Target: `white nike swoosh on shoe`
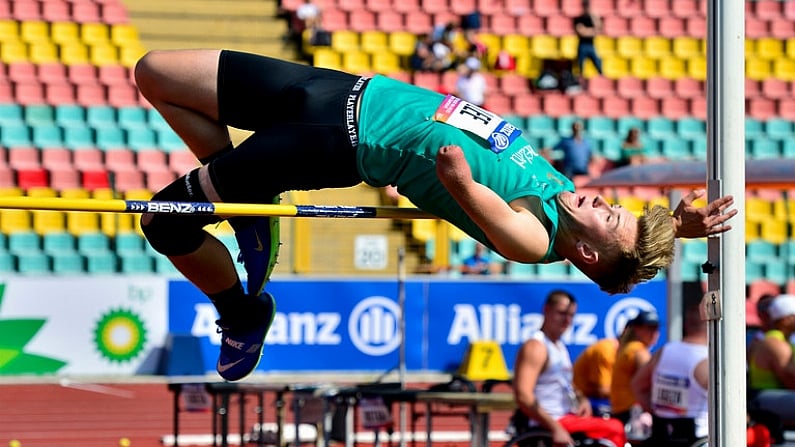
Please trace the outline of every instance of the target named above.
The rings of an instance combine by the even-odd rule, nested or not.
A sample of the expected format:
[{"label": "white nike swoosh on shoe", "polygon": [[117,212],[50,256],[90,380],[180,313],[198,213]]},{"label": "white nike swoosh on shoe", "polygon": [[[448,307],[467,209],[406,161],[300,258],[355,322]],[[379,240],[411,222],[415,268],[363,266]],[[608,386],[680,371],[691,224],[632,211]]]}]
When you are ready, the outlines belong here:
[{"label": "white nike swoosh on shoe", "polygon": [[242,358],[238,360],[237,361],[225,364],[221,364],[219,360],[217,367],[217,372],[222,373],[228,370],[244,360],[244,358]]}]

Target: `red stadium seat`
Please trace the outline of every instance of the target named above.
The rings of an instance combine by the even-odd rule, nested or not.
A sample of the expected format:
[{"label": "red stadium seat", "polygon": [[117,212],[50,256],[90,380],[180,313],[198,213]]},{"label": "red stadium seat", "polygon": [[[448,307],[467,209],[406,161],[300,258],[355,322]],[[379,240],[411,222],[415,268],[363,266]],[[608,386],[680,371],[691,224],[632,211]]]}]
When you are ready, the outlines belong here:
[{"label": "red stadium seat", "polygon": [[429,14],[421,10],[414,11],[405,12],[405,19],[406,31],[419,35],[425,33],[429,33],[433,28],[432,16]]},{"label": "red stadium seat", "polygon": [[107,103],[105,87],[99,84],[82,84],[76,86],[76,100],[78,104],[87,107],[97,105],[102,105]]},{"label": "red stadium seat", "polygon": [[54,189],[59,191],[61,190],[80,187],[81,183],[80,173],[72,168],[71,166],[67,167],[59,167],[49,168],[50,186]]},{"label": "red stadium seat", "polygon": [[432,14],[443,12],[447,12],[449,9],[449,5],[447,0],[421,0],[421,8],[426,12]]},{"label": "red stadium seat", "polygon": [[645,15],[655,18],[660,18],[668,16],[670,12],[670,7],[669,0],[643,0],[643,8]]},{"label": "red stadium seat", "polygon": [[[792,19],[781,18],[777,18],[770,21],[769,25],[770,27],[770,36],[780,39],[786,39],[790,38],[795,35],[795,21]],[[787,5],[793,2],[785,2]]]},{"label": "red stadium seat", "polygon": [[532,1],[532,9],[531,13],[539,16],[546,17],[559,16],[560,14],[559,0],[549,0],[547,1]]},{"label": "red stadium seat", "polygon": [[687,99],[671,95],[660,99],[661,115],[667,118],[674,119],[678,119],[689,115],[689,102]]},{"label": "red stadium seat", "polygon": [[703,83],[701,81],[691,78],[684,77],[674,81],[674,90],[678,96],[686,98],[700,97],[706,94]]},{"label": "red stadium seat", "polygon": [[58,168],[74,169],[72,162],[72,151],[63,147],[51,147],[41,151],[41,166],[50,170]]},{"label": "red stadium seat", "polygon": [[343,10],[349,12],[357,10],[365,10],[365,0],[336,0],[337,7]]},{"label": "red stadium seat", "polygon": [[582,4],[582,0],[561,0],[560,8],[563,15],[571,18],[579,16],[583,13]]},{"label": "red stadium seat", "polygon": [[40,167],[38,168],[31,168],[17,169],[16,172],[17,186],[23,189],[26,189],[40,187],[50,187],[49,179],[49,175],[46,169]]},{"label": "red stadium seat", "polygon": [[[545,24],[543,18],[535,15],[526,14],[517,17],[516,28],[522,34],[528,36],[533,36],[545,33]],[[493,31],[496,34],[500,34],[498,29],[497,32]]]},{"label": "red stadium seat", "polygon": [[71,12],[73,20],[79,23],[102,23],[102,18],[98,4],[93,2],[81,1],[76,2],[72,2],[72,7]]},{"label": "red stadium seat", "polygon": [[441,81],[441,77],[439,73],[431,72],[418,72],[413,73],[412,83],[420,87],[425,88],[432,91],[440,91],[442,87]]},{"label": "red stadium seat", "polygon": [[130,22],[127,8],[120,2],[103,2],[100,7],[100,13],[103,23],[114,25],[117,24],[126,24]]},{"label": "red stadium seat", "polygon": [[659,102],[657,99],[646,96],[637,96],[639,97],[632,98],[630,102],[630,114],[635,117],[643,119],[648,119],[660,115],[660,109]]},{"label": "red stadium seat", "polygon": [[765,20],[754,17],[746,17],[745,22],[745,29],[747,38],[756,39],[766,37],[769,35],[768,22]]},{"label": "red stadium seat", "polygon": [[22,169],[36,169],[41,167],[39,150],[34,147],[28,147],[18,146],[8,150],[8,165],[15,170]]},{"label": "red stadium seat", "polygon": [[384,11],[378,11],[376,16],[377,29],[389,33],[394,32],[403,31],[405,27],[402,14],[391,10]]},{"label": "red stadium seat", "polygon": [[634,18],[643,15],[643,5],[641,1],[637,0],[616,0],[616,10],[619,15],[630,18]]},{"label": "red stadium seat", "polygon": [[530,80],[524,76],[516,73],[504,73],[499,79],[499,88],[505,95],[514,96],[520,94],[525,94],[530,92],[530,85],[529,87]]},{"label": "red stadium seat", "polygon": [[21,21],[35,21],[41,19],[41,14],[39,2],[35,0],[16,0],[11,3],[11,17],[16,20]]},{"label": "red stadium seat", "polygon": [[778,112],[779,117],[785,119],[792,121],[795,121],[795,99],[788,97],[783,98],[779,98],[775,101]]},{"label": "red stadium seat", "polygon": [[84,188],[91,191],[99,189],[106,189],[110,187],[108,176],[108,172],[101,168],[97,169],[88,169],[80,171],[81,183]]},{"label": "red stadium seat", "polygon": [[783,4],[785,2],[778,0],[757,0],[753,2],[749,2],[752,4],[753,15],[758,19],[769,21],[775,19],[784,18]]},{"label": "red stadium seat", "polygon": [[601,113],[601,102],[599,98],[586,94],[582,93],[572,97],[572,112],[577,116],[583,118],[588,118]]},{"label": "red stadium seat", "polygon": [[513,113],[513,110],[511,97],[498,92],[494,92],[486,95],[486,96],[483,108],[499,115],[505,115]]},{"label": "red stadium seat", "polygon": [[671,0],[671,14],[676,17],[681,18],[686,18],[698,15],[701,15],[698,4],[702,0]]},{"label": "red stadium seat", "polygon": [[645,81],[645,90],[650,97],[657,98],[663,98],[672,95],[674,91],[672,80],[660,77],[651,77]]},{"label": "red stadium seat", "polygon": [[45,97],[48,104],[56,105],[73,104],[76,102],[74,85],[65,80],[61,81],[51,81],[44,84]]},{"label": "red stadium seat", "polygon": [[[530,14],[532,9],[531,0],[480,0],[479,4],[481,8],[492,10],[493,13],[498,12],[506,12],[518,16]],[[496,5],[498,6],[487,6],[488,4]],[[495,8],[498,11],[493,11]]]},{"label": "red stadium seat", "polygon": [[616,14],[616,9],[615,0],[591,0],[591,9],[598,15],[602,17],[612,16],[612,15]]},{"label": "red stadium seat", "polygon": [[590,94],[600,98],[611,96],[617,94],[616,82],[612,79],[602,76],[595,76],[587,80],[587,89]]},{"label": "red stadium seat", "polygon": [[13,89],[15,101],[22,105],[45,104],[46,102],[43,85],[38,80],[31,80],[27,81],[14,82]]},{"label": "red stadium seat", "polygon": [[421,5],[419,0],[396,0],[393,4],[394,10],[398,12],[405,13],[417,11],[421,11],[422,9]]},{"label": "red stadium seat", "polygon": [[112,171],[110,177],[111,181],[111,185],[115,190],[123,192],[132,190],[145,189],[145,179],[142,171],[135,169],[125,169],[127,170]]},{"label": "red stadium seat", "polygon": [[348,30],[348,16],[346,12],[336,8],[331,8],[329,9],[324,9],[322,14],[322,24],[324,29],[330,32],[341,30]]},{"label": "red stadium seat", "polygon": [[607,16],[603,18],[603,24],[604,34],[609,37],[619,37],[627,35],[630,33],[629,22],[626,17],[616,15],[614,16]]},{"label": "red stadium seat", "polygon": [[546,17],[546,30],[549,35],[560,37],[574,34],[573,19],[569,17],[559,15]]},{"label": "red stadium seat", "polygon": [[630,100],[626,98],[616,96],[614,97],[607,97],[602,100],[602,112],[606,117],[617,119],[629,115],[630,111]]},{"label": "red stadium seat", "polygon": [[775,78],[768,78],[761,81],[761,96],[777,99],[789,97],[791,94],[789,82]]},{"label": "red stadium seat", "polygon": [[770,98],[751,98],[746,100],[746,113],[752,118],[763,120],[775,117],[778,113],[776,109],[776,101]]},{"label": "red stadium seat", "polygon": [[695,97],[690,99],[690,116],[704,120],[706,120],[707,116],[707,104],[705,95],[700,97]]},{"label": "red stadium seat", "polygon": [[87,84],[94,84],[97,80],[97,67],[88,63],[84,64],[73,64],[68,66],[67,74],[69,81],[76,85]]},{"label": "red stadium seat", "polygon": [[23,61],[9,63],[6,67],[8,80],[15,82],[37,81],[37,70],[36,65],[31,62]]},{"label": "red stadium seat", "polygon": [[660,35],[669,38],[673,38],[686,35],[686,28],[685,21],[683,18],[675,16],[666,16],[658,19],[659,23],[658,26]]},{"label": "red stadium seat", "polygon": [[348,14],[349,29],[358,32],[368,31],[376,29],[376,18],[375,13],[364,9],[351,10]]},{"label": "red stadium seat", "polygon": [[127,68],[122,65],[105,65],[98,67],[97,78],[102,84],[109,86],[119,84],[130,85],[130,75]]},{"label": "red stadium seat", "polygon": [[365,0],[365,5],[368,10],[379,13],[393,10],[393,0]]},{"label": "red stadium seat", "polygon": [[104,164],[106,168],[111,171],[116,171],[134,169],[136,165],[135,160],[135,153],[131,150],[119,148],[120,149],[115,149],[105,152]]},{"label": "red stadium seat", "polygon": [[175,173],[165,168],[148,171],[144,171],[145,179],[145,187],[150,191],[158,191],[172,182],[177,178]]},{"label": "red stadium seat", "polygon": [[785,1],[783,7],[783,12],[782,10],[783,16],[784,18],[790,21],[795,21],[795,2],[787,1]]},{"label": "red stadium seat", "polygon": [[746,98],[749,98],[761,96],[761,82],[757,80],[745,77],[745,85],[744,89]]},{"label": "red stadium seat", "polygon": [[135,86],[128,84],[117,84],[113,85],[106,86],[107,98],[107,103],[115,107],[127,107],[139,105],[138,97],[138,91]]},{"label": "red stadium seat", "polygon": [[68,82],[66,67],[60,63],[44,63],[37,66],[37,76],[40,81],[47,83],[56,81],[63,82]]},{"label": "red stadium seat", "polygon": [[706,19],[701,16],[691,16],[686,19],[686,32],[688,36],[697,38],[702,39],[706,38],[707,26]]},{"label": "red stadium seat", "polygon": [[41,2],[41,18],[46,21],[51,22],[71,22],[70,6],[69,2],[62,0],[49,0],[47,1]]},{"label": "red stadium seat", "polygon": [[616,89],[620,97],[627,98],[632,98],[645,95],[644,81],[634,77],[622,77],[617,80]]},{"label": "red stadium seat", "polygon": [[541,100],[543,113],[556,118],[566,115],[570,115],[572,112],[571,98],[566,94],[555,92],[548,92],[541,95]]},{"label": "red stadium seat", "polygon": [[630,20],[630,32],[633,36],[642,38],[657,35],[658,26],[656,18],[644,15],[641,15]]},{"label": "red stadium seat", "polygon": [[[504,3],[509,3],[501,0],[476,0],[477,9],[482,15],[486,16],[497,13],[507,12],[512,13],[507,7]],[[529,4],[529,1],[525,0],[524,3]],[[527,7],[529,10],[529,5]],[[525,13],[528,11],[526,9]]]},{"label": "red stadium seat", "polygon": [[478,10],[477,7],[477,0],[452,0],[450,3],[450,12],[459,16],[470,14]]},{"label": "red stadium seat", "polygon": [[81,170],[104,170],[103,153],[97,148],[81,148],[73,151],[73,163],[76,169]]},{"label": "red stadium seat", "polygon": [[517,94],[513,96],[513,101],[514,113],[515,113],[521,116],[527,116],[539,114],[542,112],[541,97],[539,95],[528,92],[523,94]]}]

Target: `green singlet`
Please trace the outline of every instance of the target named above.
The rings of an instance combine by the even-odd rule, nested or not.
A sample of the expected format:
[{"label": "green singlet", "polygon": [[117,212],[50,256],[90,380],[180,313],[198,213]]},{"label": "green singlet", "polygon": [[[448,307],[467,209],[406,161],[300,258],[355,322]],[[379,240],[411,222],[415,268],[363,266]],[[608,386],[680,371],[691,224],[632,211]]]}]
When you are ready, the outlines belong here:
[{"label": "green singlet", "polygon": [[551,245],[542,262],[556,261],[561,259],[552,249],[558,225],[557,193],[575,190],[570,180],[556,170],[520,136],[503,151],[496,153],[492,151],[488,142],[475,134],[435,120],[434,115],[444,99],[443,95],[381,76],[375,76],[369,83],[361,99],[359,118],[358,170],[364,181],[374,187],[396,185],[400,193],[410,199],[417,207],[448,221],[475,239],[494,249],[482,230],[473,222],[437,178],[435,165],[438,148],[447,145],[457,145],[461,147],[471,168],[474,180],[490,188],[507,202],[526,196],[537,197],[541,206],[532,211],[546,227]]}]

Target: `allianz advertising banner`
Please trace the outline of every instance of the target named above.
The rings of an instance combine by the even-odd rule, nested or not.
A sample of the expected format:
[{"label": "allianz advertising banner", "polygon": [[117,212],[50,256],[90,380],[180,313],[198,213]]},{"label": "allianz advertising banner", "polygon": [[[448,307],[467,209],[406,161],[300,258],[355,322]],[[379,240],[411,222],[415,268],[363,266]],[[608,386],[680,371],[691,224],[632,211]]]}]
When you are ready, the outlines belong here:
[{"label": "allianz advertising banner", "polygon": [[[438,280],[423,277],[409,279],[405,285],[406,364],[408,371],[452,371],[458,368],[471,342],[482,340],[494,340],[500,343],[508,368],[512,368],[513,359],[519,346],[542,322],[541,310],[547,294],[553,289],[562,288],[572,293],[579,303],[573,326],[564,336],[573,358],[588,345],[605,336],[617,337],[626,322],[642,309],[657,309],[662,321],[666,321],[666,285],[664,281],[655,281],[637,286],[630,295],[609,296],[590,283],[529,283],[499,280]],[[276,318],[266,340],[266,345],[259,370],[263,372],[308,371],[386,371],[399,366],[401,310],[398,301],[398,286],[395,280],[309,280],[293,281],[276,279],[266,287],[277,299]],[[200,342],[201,360],[206,372],[214,371],[221,336],[216,331],[217,314],[208,300],[188,282],[176,281],[169,284],[168,330],[171,334],[195,337]],[[668,338],[663,325],[659,343]]]}]

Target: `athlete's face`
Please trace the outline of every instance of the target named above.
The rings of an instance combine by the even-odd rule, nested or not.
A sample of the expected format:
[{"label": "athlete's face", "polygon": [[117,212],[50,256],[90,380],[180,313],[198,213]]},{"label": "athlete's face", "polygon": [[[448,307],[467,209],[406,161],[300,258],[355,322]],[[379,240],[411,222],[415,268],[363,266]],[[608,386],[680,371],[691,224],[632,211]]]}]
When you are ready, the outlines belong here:
[{"label": "athlete's face", "polygon": [[560,225],[563,230],[569,232],[572,237],[586,239],[594,244],[596,250],[601,246],[609,246],[617,240],[622,247],[632,247],[637,239],[637,219],[634,214],[618,205],[611,205],[602,197],[598,195],[594,196],[582,195],[570,192],[564,192],[559,194],[557,199],[560,211]]}]

